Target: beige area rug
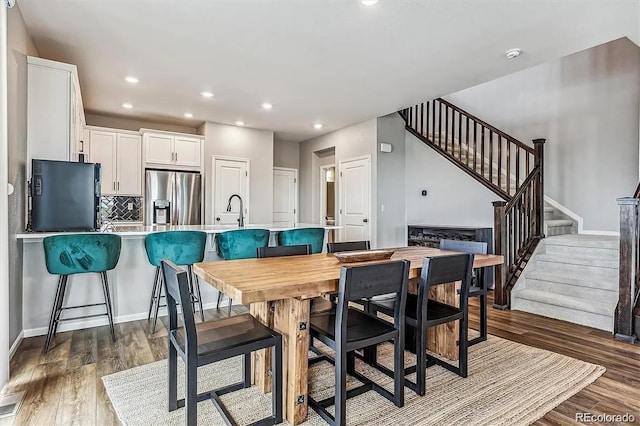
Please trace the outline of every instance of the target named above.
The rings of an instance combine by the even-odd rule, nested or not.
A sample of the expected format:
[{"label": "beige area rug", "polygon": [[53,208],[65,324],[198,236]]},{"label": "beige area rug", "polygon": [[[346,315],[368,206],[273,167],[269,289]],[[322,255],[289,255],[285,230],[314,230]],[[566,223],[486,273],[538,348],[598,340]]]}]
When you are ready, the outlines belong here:
[{"label": "beige area rug", "polygon": [[[605,368],[551,352],[490,336],[487,341],[471,347],[469,355],[469,376],[464,379],[438,366],[428,367],[426,396],[420,397],[406,387],[404,408],[398,408],[372,390],[347,401],[347,424],[352,425],[525,425],[533,422],[604,374]],[[166,361],[161,361],[102,377],[105,387],[120,420],[127,425],[184,425],[184,408],[169,414],[167,407]],[[264,395],[253,386],[221,397],[238,424],[244,425],[270,414],[271,394]],[[199,392],[224,386],[241,380],[241,357],[199,368]],[[309,372],[310,394],[318,400],[333,394],[334,372],[332,364],[323,362],[312,366]],[[209,400],[198,403],[198,423],[204,425],[220,425],[225,424]],[[389,390],[393,389],[392,379],[358,361],[356,369]],[[391,366],[393,354],[391,344],[378,348],[381,363]],[[310,408],[305,425],[323,425],[327,424]],[[179,398],[184,395],[184,368],[179,364]],[[413,365],[414,355],[407,353],[405,365]],[[354,378],[348,386],[357,386]]]}]

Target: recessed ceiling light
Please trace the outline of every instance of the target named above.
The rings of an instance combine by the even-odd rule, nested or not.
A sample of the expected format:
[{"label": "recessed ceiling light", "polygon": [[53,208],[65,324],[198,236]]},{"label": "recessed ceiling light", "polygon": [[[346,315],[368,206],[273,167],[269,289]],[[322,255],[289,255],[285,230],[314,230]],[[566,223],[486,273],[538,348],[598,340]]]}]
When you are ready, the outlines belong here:
[{"label": "recessed ceiling light", "polygon": [[505,52],[505,56],[509,59],[513,59],[519,56],[522,52],[523,51],[519,48],[512,48],[514,49],[510,49]]},{"label": "recessed ceiling light", "polygon": [[261,107],[266,110],[271,110],[273,107],[274,106],[270,103],[262,103]]},{"label": "recessed ceiling light", "polygon": [[131,84],[137,84],[139,81],[136,77],[132,76],[128,76],[126,77],[125,78],[126,82],[127,82]]},{"label": "recessed ceiling light", "polygon": [[323,125],[321,123],[317,123],[312,126],[316,129],[322,129]]},{"label": "recessed ceiling light", "polygon": [[122,106],[124,108],[129,109],[133,108],[133,105],[129,103],[123,103]]},{"label": "recessed ceiling light", "polygon": [[361,3],[366,6],[371,6],[376,4],[380,1],[378,0],[360,0]]},{"label": "recessed ceiling light", "polygon": [[243,126],[246,124],[242,121],[237,121],[234,123],[238,126]]},{"label": "recessed ceiling light", "polygon": [[184,117],[189,118],[193,118],[193,114],[188,112],[186,113],[184,113]]},{"label": "recessed ceiling light", "polygon": [[204,91],[200,93],[203,97],[208,98],[210,98],[214,96],[214,94],[212,92],[208,91]]}]

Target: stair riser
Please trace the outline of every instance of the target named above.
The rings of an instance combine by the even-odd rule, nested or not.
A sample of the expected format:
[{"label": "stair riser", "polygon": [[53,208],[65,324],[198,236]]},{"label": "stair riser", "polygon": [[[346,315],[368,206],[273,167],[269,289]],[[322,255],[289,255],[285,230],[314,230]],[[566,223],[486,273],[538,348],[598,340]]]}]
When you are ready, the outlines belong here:
[{"label": "stair riser", "polygon": [[525,287],[531,289],[569,296],[578,297],[582,299],[612,303],[618,301],[617,283],[607,282],[603,281],[604,288],[596,288],[572,285],[564,283],[555,282],[526,278]]},{"label": "stair riser", "polygon": [[554,226],[550,227],[545,227],[545,234],[547,237],[552,236],[562,235],[569,234],[573,233],[573,227],[571,226]]},{"label": "stair riser", "polygon": [[618,260],[619,256],[619,250],[614,250],[605,248],[593,247],[583,247],[545,244],[544,247],[546,254],[558,255],[558,257],[568,257],[595,256],[611,260]]},{"label": "stair riser", "polygon": [[613,330],[613,311],[611,316],[605,316],[583,311],[579,311],[563,307],[520,298],[514,295],[512,299],[511,309],[516,310],[533,313],[548,317],[562,320],[612,332]]},{"label": "stair riser", "polygon": [[618,278],[618,269],[606,268],[596,266],[578,265],[563,263],[535,260],[536,265],[536,269],[551,273],[553,273],[583,276],[591,280],[598,280],[602,279],[610,281],[616,281]]}]

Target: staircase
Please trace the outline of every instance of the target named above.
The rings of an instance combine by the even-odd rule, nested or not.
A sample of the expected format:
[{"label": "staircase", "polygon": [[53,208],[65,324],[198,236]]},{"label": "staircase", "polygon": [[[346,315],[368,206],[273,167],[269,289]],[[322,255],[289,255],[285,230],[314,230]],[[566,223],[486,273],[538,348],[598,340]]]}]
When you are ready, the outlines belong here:
[{"label": "staircase", "polygon": [[[443,99],[436,99],[399,111],[405,121],[407,130],[477,181],[495,193],[501,200],[494,203],[494,252],[505,256],[505,264],[496,268],[496,280],[494,292],[494,306],[508,310],[510,302],[509,294],[544,234],[544,197],[543,172],[544,162],[543,139],[533,140],[533,147],[523,143],[467,112]],[[571,232],[572,226],[561,218],[552,220],[549,229],[558,232]],[[555,215],[554,210],[548,210],[548,214]]]},{"label": "staircase", "polygon": [[511,308],[613,332],[615,307],[618,301],[619,237],[567,234],[544,238],[534,252],[526,268],[518,280],[511,293]]},{"label": "staircase", "polygon": [[577,234],[578,225],[576,221],[549,204],[545,204],[544,211],[544,234],[546,237],[570,234]]}]

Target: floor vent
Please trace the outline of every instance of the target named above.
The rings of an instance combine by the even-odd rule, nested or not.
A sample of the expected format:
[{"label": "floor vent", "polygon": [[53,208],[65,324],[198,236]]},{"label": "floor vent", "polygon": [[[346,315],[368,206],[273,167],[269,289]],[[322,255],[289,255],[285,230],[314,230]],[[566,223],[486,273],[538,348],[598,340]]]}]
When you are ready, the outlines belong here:
[{"label": "floor vent", "polygon": [[18,392],[20,393],[11,394],[0,396],[0,418],[7,417],[15,416],[18,412],[24,398],[25,392]]}]

